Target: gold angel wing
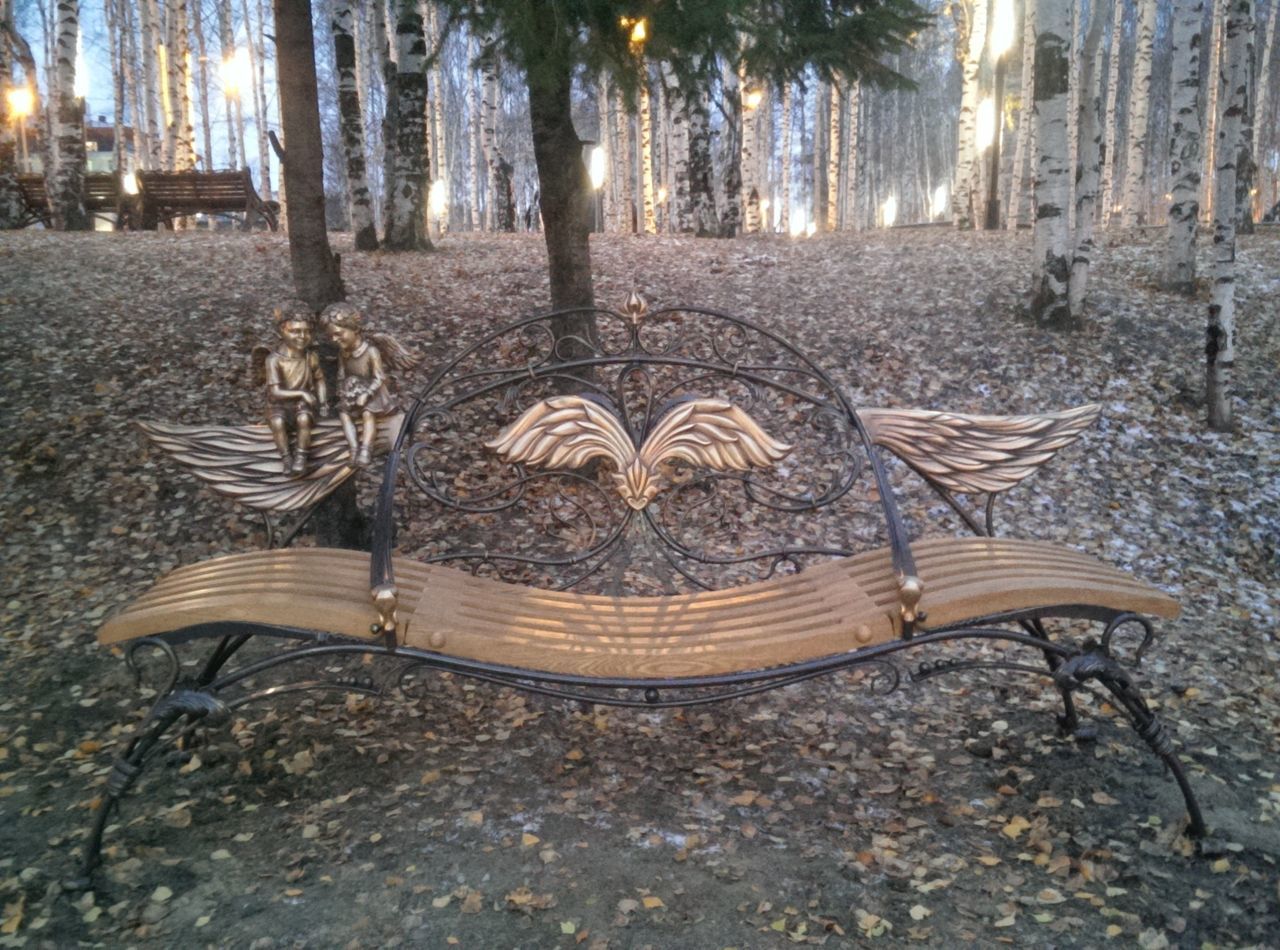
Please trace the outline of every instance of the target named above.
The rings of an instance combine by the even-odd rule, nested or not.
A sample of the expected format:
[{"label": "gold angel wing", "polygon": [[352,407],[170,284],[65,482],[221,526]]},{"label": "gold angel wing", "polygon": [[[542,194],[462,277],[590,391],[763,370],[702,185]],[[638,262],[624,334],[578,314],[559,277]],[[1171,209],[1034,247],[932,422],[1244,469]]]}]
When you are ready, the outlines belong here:
[{"label": "gold angel wing", "polygon": [[1089,403],[1063,412],[1018,416],[968,415],[955,413],[899,409],[859,409],[858,414],[872,441],[894,452],[899,457],[946,488],[957,493],[998,492],[1013,487],[1050,459],[1056,452],[1077,439],[1100,416],[1101,406]]},{"label": "gold angel wing", "polygon": [[598,404],[578,396],[561,396],[542,400],[532,406],[485,446],[512,462],[547,468],[578,468],[596,456],[612,460],[619,470],[623,470],[635,455],[634,445],[618,420]]},{"label": "gold angel wing", "polygon": [[[268,425],[217,426],[185,426],[142,420],[137,424],[150,441],[218,493],[252,509],[269,512],[284,512],[302,509],[322,499],[356,471],[350,464],[350,450],[338,420],[323,420],[314,425],[308,472],[300,477],[281,473],[281,460]],[[404,416],[398,414],[380,419],[375,449],[385,451],[398,432]]]},{"label": "gold angel wing", "polygon": [[771,438],[745,411],[722,399],[694,399],[680,404],[664,415],[645,440],[638,454],[646,466],[652,468],[665,459],[675,458],[722,471],[739,471],[772,465],[791,451],[792,447]]},{"label": "gold angel wing", "polygon": [[394,372],[407,372],[417,366],[422,360],[421,354],[401,344],[397,338],[389,334],[383,333],[366,333],[366,337],[370,343],[378,349],[384,364],[387,369]]}]

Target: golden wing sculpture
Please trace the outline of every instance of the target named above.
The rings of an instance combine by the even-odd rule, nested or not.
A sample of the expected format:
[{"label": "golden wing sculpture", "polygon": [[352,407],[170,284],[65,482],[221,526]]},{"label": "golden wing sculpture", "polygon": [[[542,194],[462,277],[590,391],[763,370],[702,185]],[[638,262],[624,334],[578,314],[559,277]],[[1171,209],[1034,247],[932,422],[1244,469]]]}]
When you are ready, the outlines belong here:
[{"label": "golden wing sculpture", "polygon": [[872,441],[894,452],[900,458],[947,489],[957,493],[1001,492],[1024,480],[1062,448],[1074,441],[1100,416],[1101,407],[1091,403],[1060,412],[1019,416],[976,415],[907,409],[864,409],[857,412]]},{"label": "golden wing sculpture", "polygon": [[[322,420],[313,427],[309,469],[304,475],[282,474],[279,453],[268,425],[214,426],[190,426],[143,420],[137,424],[150,441],[218,493],[252,509],[267,512],[287,512],[304,508],[322,499],[358,470],[350,465],[350,450],[339,420]],[[397,414],[378,421],[377,448],[384,452],[397,435],[404,415]]]},{"label": "golden wing sculpture", "polygon": [[680,404],[663,416],[638,450],[616,416],[594,402],[577,395],[547,398],[533,405],[493,440],[484,444],[511,462],[546,468],[579,468],[597,456],[612,461],[617,471],[612,475],[625,502],[635,510],[644,510],[663,485],[658,467],[666,459],[678,459],[722,471],[739,471],[771,465],[789,453],[792,447],[772,439],[746,412],[722,399],[695,399]]}]

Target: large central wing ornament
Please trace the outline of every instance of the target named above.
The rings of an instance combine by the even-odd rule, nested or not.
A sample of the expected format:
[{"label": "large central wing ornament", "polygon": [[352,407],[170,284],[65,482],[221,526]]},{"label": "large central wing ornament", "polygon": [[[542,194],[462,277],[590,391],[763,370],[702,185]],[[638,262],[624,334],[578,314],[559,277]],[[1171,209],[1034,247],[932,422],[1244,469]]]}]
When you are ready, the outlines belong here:
[{"label": "large central wing ornament", "polygon": [[658,465],[671,458],[722,471],[740,471],[773,465],[793,448],[770,437],[745,411],[722,399],[693,399],[678,405],[663,416],[637,450],[618,418],[598,404],[579,396],[550,397],[533,405],[493,440],[484,444],[511,462],[546,468],[580,468],[595,457],[610,460],[616,469],[612,476],[624,501],[635,510],[644,510],[663,486]]}]

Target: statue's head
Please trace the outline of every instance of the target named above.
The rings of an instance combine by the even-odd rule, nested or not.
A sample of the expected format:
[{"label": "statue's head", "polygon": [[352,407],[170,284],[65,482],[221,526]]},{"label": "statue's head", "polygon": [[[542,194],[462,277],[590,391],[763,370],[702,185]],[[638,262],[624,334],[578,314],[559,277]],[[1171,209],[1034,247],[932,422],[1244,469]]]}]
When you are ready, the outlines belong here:
[{"label": "statue's head", "polygon": [[277,302],[272,308],[272,318],[275,326],[278,330],[288,323],[304,322],[309,326],[314,322],[314,312],[307,303],[297,298],[289,298]]},{"label": "statue's head", "polygon": [[336,327],[349,330],[360,331],[363,326],[363,315],[355,305],[347,302],[338,302],[328,306],[321,314],[321,320],[326,328]]}]

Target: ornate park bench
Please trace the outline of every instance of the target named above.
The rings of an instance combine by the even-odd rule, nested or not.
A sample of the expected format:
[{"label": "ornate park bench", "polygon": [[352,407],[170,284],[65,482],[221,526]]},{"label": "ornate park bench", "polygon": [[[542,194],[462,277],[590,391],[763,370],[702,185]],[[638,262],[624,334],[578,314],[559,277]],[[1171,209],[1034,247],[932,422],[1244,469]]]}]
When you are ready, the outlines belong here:
[{"label": "ornate park bench", "polygon": [[256,191],[248,167],[238,170],[205,172],[191,171],[172,172],[164,171],[141,171],[137,174],[142,210],[142,227],[154,231],[162,222],[171,226],[174,218],[195,213],[218,214],[243,213],[241,228],[248,230],[256,217],[261,217],[272,231],[277,230],[277,204],[263,201]]},{"label": "ornate park bench", "polygon": [[[1112,648],[1120,630],[1138,635],[1137,659],[1154,636],[1148,616],[1175,617],[1179,608],[1168,595],[1085,553],[1051,543],[995,537],[993,500],[1032,473],[1098,417],[1096,405],[1036,416],[980,416],[898,409],[856,409],[817,364],[775,333],[743,320],[694,308],[649,312],[635,294],[623,310],[532,316],[490,333],[419,384],[385,460],[371,552],[292,547],[229,555],[176,569],[101,627],[100,642],[123,647],[131,666],[146,658],[167,663],[155,705],[116,760],[85,852],[86,872],[93,870],[109,816],[147,763],[170,742],[257,700],[313,689],[392,694],[434,669],[573,701],[658,708],[693,705],[744,696],[839,671],[866,670],[865,683],[886,691],[900,685],[895,655],[917,650],[937,655],[911,672],[912,680],[969,668],[1043,677],[1062,695],[1061,728],[1077,729],[1076,692],[1099,688],[1171,771],[1186,801],[1189,834],[1202,836],[1205,824],[1170,737]],[[233,475],[207,478],[244,501],[243,485],[274,479],[269,496],[310,505],[328,459],[291,487],[266,441],[260,462],[204,462]],[[938,496],[909,510],[967,531],[968,537],[917,537],[896,501],[924,485]],[[176,454],[199,466],[199,442],[169,430]],[[179,651],[203,649],[201,662],[179,661]],[[1089,640],[1069,636],[1086,624],[1098,627]]]}]

